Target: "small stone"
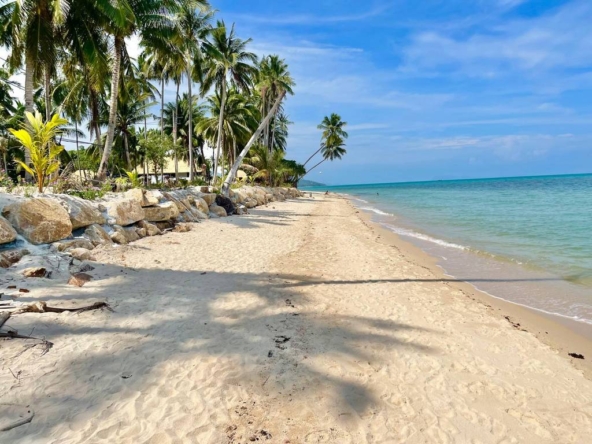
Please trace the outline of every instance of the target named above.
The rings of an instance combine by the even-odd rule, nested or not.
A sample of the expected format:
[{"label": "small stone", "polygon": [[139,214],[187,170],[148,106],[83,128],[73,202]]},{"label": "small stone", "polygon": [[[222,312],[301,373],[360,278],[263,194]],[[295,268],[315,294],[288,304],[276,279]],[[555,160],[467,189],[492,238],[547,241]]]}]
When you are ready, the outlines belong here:
[{"label": "small stone", "polygon": [[80,287],[84,286],[87,283],[92,280],[92,276],[82,272],[72,274],[68,282],[69,285]]},{"label": "small stone", "polygon": [[187,223],[178,223],[173,230],[175,232],[184,233],[182,232],[187,232],[191,231],[191,225]]},{"label": "small stone", "polygon": [[28,268],[24,269],[22,273],[24,277],[31,278],[43,278],[48,276],[48,272],[46,268],[42,267],[30,267],[32,268]]},{"label": "small stone", "polygon": [[66,251],[68,253],[73,257],[81,261],[88,260],[94,260],[94,258],[90,250],[83,248],[73,248]]}]

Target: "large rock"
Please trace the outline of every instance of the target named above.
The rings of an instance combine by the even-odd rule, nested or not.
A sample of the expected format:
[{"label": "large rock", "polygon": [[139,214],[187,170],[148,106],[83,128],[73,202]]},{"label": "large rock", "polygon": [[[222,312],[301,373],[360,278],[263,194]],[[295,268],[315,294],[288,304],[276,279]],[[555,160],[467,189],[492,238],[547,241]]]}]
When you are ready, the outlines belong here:
[{"label": "large rock", "polygon": [[253,198],[247,198],[244,203],[244,204],[248,209],[255,208],[257,205],[257,200]]},{"label": "large rock", "polygon": [[215,201],[216,205],[223,208],[226,212],[227,215],[231,215],[235,213],[235,207],[233,203],[230,199],[226,197],[221,195],[217,195]]},{"label": "large rock", "polygon": [[34,244],[39,244],[50,243],[69,237],[72,231],[72,225],[68,213],[56,200],[45,198],[33,198],[14,203],[3,208],[2,213],[15,229],[30,242]]},{"label": "large rock", "polygon": [[144,211],[140,203],[134,199],[125,199],[123,200],[118,200],[105,202],[102,204],[106,207],[109,218],[112,219],[112,224],[120,225],[123,226],[130,225],[144,219]]},{"label": "large rock", "polygon": [[226,210],[222,207],[221,207],[214,203],[209,208],[210,212],[219,217],[226,217],[227,215]]},{"label": "large rock", "polygon": [[209,210],[209,206],[206,201],[202,198],[200,197],[196,197],[195,200],[195,205],[197,209],[203,213],[207,214]]},{"label": "large rock", "polygon": [[66,210],[68,212],[72,225],[73,229],[85,227],[94,224],[103,224],[106,222],[105,218],[97,208],[91,203],[83,199],[74,196],[64,195],[57,195],[55,197]]},{"label": "large rock", "polygon": [[205,193],[201,195],[201,198],[206,202],[208,206],[212,205],[215,202],[216,198],[216,194],[212,193]]},{"label": "large rock", "polygon": [[176,204],[172,202],[166,202],[153,207],[148,207],[144,209],[145,215],[144,220],[151,222],[161,222],[170,220],[175,218],[179,216],[179,210]]},{"label": "large rock", "polygon": [[87,228],[84,233],[84,236],[89,239],[92,244],[96,246],[100,244],[111,244],[112,240],[106,231],[98,224],[95,224],[88,227]]},{"label": "large rock", "polygon": [[17,233],[7,220],[4,217],[0,216],[0,244],[4,244],[7,243],[12,242],[17,238]]},{"label": "large rock", "polygon": [[143,207],[155,206],[159,203],[159,199],[155,194],[150,191],[147,191],[139,188],[135,188],[125,192],[125,197],[131,199],[136,200]]}]

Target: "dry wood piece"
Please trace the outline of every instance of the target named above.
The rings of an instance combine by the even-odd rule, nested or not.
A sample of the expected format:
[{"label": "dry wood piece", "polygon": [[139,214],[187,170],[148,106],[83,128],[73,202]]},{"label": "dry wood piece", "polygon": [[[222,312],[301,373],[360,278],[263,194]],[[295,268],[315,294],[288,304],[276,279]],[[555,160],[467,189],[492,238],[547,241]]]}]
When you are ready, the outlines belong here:
[{"label": "dry wood piece", "polygon": [[45,267],[34,267],[30,268],[27,268],[22,272],[23,276],[30,278],[41,278],[48,277],[51,275],[50,274]]},{"label": "dry wood piece", "polygon": [[44,301],[39,301],[25,306],[19,309],[18,313],[30,312],[35,313],[46,313],[51,312],[55,313],[72,312],[81,312],[100,309],[104,308],[110,311],[113,311],[108,303],[104,302],[97,302],[91,305],[75,308],[70,308],[52,307],[48,306]]}]

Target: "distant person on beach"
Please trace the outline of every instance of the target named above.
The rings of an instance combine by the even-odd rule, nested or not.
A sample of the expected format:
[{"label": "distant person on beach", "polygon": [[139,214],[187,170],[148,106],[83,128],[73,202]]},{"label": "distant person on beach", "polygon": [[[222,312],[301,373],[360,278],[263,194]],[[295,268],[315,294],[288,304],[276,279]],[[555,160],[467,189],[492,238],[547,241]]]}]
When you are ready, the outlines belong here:
[{"label": "distant person on beach", "polygon": [[328,195],[330,193],[327,191],[326,190],[325,195]]}]

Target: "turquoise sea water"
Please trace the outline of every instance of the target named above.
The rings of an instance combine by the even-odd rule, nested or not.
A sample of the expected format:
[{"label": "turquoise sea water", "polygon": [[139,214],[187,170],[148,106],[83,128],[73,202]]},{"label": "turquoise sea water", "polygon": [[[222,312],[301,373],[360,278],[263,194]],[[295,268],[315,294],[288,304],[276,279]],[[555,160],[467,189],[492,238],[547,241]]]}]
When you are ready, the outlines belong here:
[{"label": "turquoise sea water", "polygon": [[359,208],[372,213],[377,221],[438,258],[440,264],[449,275],[465,280],[497,297],[544,311],[592,323],[592,175],[557,176],[445,181],[344,186],[315,188],[350,195]]}]

